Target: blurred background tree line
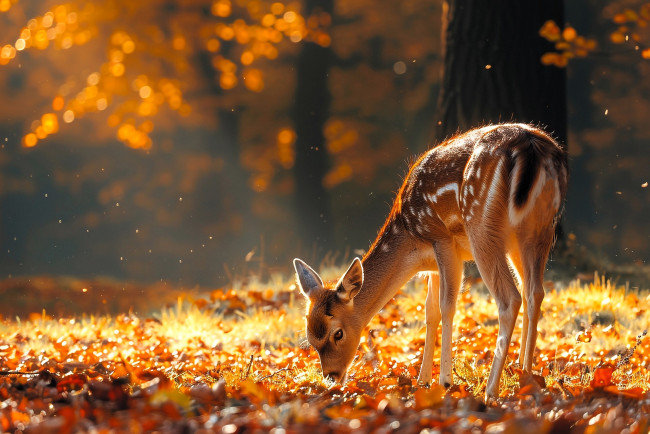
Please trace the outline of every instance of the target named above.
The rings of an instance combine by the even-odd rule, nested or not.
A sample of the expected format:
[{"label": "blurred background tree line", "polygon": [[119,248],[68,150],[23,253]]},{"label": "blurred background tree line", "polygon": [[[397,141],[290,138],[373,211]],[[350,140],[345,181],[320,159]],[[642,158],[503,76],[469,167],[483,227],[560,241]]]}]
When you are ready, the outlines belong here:
[{"label": "blurred background tree line", "polygon": [[639,268],[646,265],[650,251],[648,168],[650,97],[649,4],[638,1],[618,0],[605,6],[593,0],[509,2],[418,0],[313,0],[291,1],[233,0],[54,1],[0,0],[0,276],[43,275],[106,276],[145,283],[161,280],[184,286],[215,286],[248,272],[288,271],[292,257],[336,261],[366,247],[376,234],[412,157],[457,131],[489,122],[518,120],[546,125],[567,146],[571,155],[571,184],[564,222],[567,261],[580,268],[586,255]]}]

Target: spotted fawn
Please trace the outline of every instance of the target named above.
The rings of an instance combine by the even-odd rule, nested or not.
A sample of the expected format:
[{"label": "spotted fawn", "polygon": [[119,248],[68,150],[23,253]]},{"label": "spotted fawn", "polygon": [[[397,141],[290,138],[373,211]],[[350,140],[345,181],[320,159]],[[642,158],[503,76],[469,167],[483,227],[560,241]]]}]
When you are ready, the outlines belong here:
[{"label": "spotted fawn", "polygon": [[[308,341],[319,353],[323,375],[331,380],[343,382],[358,347],[363,329],[406,282],[418,272],[439,270],[439,286],[430,282],[425,304],[426,336],[419,381],[428,384],[432,378],[433,350],[437,336],[438,325],[442,321],[440,384],[449,387],[452,383],[452,325],[463,274],[463,262],[473,260],[497,305],[499,329],[493,361],[486,388],[486,400],[498,398],[500,379],[518,314],[523,301],[523,324],[519,362],[524,371],[531,372],[537,337],[537,326],[544,294],[543,273],[554,238],[556,223],[566,194],[568,177],[566,152],[544,131],[526,124],[500,124],[478,128],[452,138],[424,153],[412,166],[396,197],[389,216],[363,259],[355,258],[349,268],[337,282],[324,283],[317,273],[300,259],[293,260],[298,286],[307,299],[306,328]],[[521,281],[521,295],[514,279]]]}]

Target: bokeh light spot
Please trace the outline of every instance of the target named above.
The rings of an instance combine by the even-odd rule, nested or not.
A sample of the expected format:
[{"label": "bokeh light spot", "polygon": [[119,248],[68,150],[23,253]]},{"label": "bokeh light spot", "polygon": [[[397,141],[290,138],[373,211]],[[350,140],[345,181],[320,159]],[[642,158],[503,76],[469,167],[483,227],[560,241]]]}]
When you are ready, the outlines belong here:
[{"label": "bokeh light spot", "polygon": [[271,5],[271,12],[276,15],[279,15],[283,13],[284,11],[284,4],[279,2],[276,2]]},{"label": "bokeh light spot", "polygon": [[131,40],[126,40],[122,45],[122,51],[127,54],[128,54],[132,53],[135,49],[135,43]]},{"label": "bokeh light spot", "polygon": [[115,77],[119,77],[123,75],[125,71],[125,66],[121,63],[114,63],[111,67],[111,72]]},{"label": "bokeh light spot", "polygon": [[264,87],[263,74],[261,70],[252,68],[244,71],[244,82],[246,87],[250,90],[256,92],[261,92]]},{"label": "bokeh light spot", "polygon": [[23,146],[29,148],[36,146],[38,139],[34,133],[30,133],[26,135],[25,135],[22,141]]},{"label": "bokeh light spot", "polygon": [[230,73],[223,73],[220,77],[220,87],[226,90],[234,88],[237,84],[237,78],[234,74]]},{"label": "bokeh light spot", "polygon": [[57,132],[59,127],[57,115],[53,113],[47,113],[42,116],[41,121],[44,133],[47,135],[52,134]]},{"label": "bokeh light spot", "polygon": [[152,92],[152,90],[150,86],[146,85],[141,87],[140,86],[139,93],[140,97],[144,99],[148,98],[151,96]]},{"label": "bokeh light spot", "polygon": [[396,61],[393,66],[393,70],[397,75],[401,75],[405,73],[406,73],[407,68],[405,62],[401,61]]},{"label": "bokeh light spot", "polygon": [[284,13],[283,17],[286,22],[290,24],[294,22],[296,19],[296,13],[292,11],[288,11]]},{"label": "bokeh light spot", "polygon": [[66,123],[70,123],[74,121],[75,117],[75,115],[73,111],[71,110],[66,110],[63,114],[63,121]]},{"label": "bokeh light spot", "polygon": [[53,110],[58,111],[62,110],[64,106],[65,102],[63,96],[59,95],[54,98],[52,102],[52,106]]},{"label": "bokeh light spot", "polygon": [[11,7],[11,2],[8,0],[0,0],[0,12],[4,12],[8,11]]}]

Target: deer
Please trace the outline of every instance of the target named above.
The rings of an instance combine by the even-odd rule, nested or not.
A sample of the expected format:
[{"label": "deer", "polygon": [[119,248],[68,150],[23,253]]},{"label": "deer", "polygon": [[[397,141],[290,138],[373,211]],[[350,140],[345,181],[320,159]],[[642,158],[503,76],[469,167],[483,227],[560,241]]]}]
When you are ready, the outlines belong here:
[{"label": "deer", "polygon": [[[298,258],[294,259],[297,286],[306,299],[306,339],[318,353],[323,377],[331,382],[344,384],[348,369],[356,355],[364,328],[370,321],[415,274],[424,271],[439,271],[439,286],[430,278],[425,303],[425,341],[418,383],[428,386],[432,380],[433,355],[438,335],[438,327],[442,322],[439,383],[448,389],[452,384],[452,330],[457,298],[461,288],[464,261],[474,261],[484,283],[495,301],[498,312],[498,335],[485,393],[486,403],[498,400],[501,376],[520,309],[523,303],[523,323],[518,363],[525,372],[531,373],[544,294],[543,276],[550,251],[555,241],[555,230],[566,195],[568,179],[567,153],[551,136],[541,129],[527,124],[507,123],[480,127],[450,138],[421,155],[410,168],[388,215],[375,240],[361,259],[357,257],[338,281],[324,282],[315,270]],[[521,294],[515,280],[521,282]]]}]

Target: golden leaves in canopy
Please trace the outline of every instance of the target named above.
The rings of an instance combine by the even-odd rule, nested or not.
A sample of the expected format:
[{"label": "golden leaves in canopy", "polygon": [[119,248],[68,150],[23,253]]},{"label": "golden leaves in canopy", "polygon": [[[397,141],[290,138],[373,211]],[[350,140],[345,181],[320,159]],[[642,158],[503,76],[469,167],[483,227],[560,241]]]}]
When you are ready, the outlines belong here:
[{"label": "golden leaves in canopy", "polygon": [[[67,77],[51,101],[52,110],[33,122],[22,142],[25,147],[34,147],[41,140],[59,131],[59,125],[72,123],[89,113],[106,112],[106,124],[115,130],[115,136],[127,146],[136,149],[149,149],[153,144],[149,134],[154,130],[154,120],[164,111],[171,111],[187,117],[192,111],[183,94],[196,66],[190,59],[200,52],[209,56],[218,86],[225,91],[241,85],[250,92],[264,91],[264,72],[256,63],[277,59],[282,41],[298,42],[306,40],[326,46],[331,44],[327,29],[331,21],[329,15],[322,13],[306,18],[300,14],[301,2],[246,0],[214,0],[210,5],[208,14],[202,13],[202,2],[175,3],[176,11],[166,11],[154,0],[133,1],[125,0],[97,0],[89,2],[72,1],[54,6],[42,15],[30,19],[12,44],[0,45],[0,65],[9,64],[21,51],[53,49],[64,50],[93,41],[105,44],[106,55],[102,63],[97,64],[94,71],[84,76]],[[0,0],[0,12],[6,11],[19,0]],[[290,165],[286,148],[280,160],[283,166]],[[85,84],[78,86],[79,78]]]},{"label": "golden leaves in canopy", "polygon": [[542,27],[539,32],[540,36],[555,44],[555,48],[559,52],[548,52],[543,54],[541,58],[542,63],[546,65],[553,65],[557,67],[565,67],[568,63],[569,59],[576,57],[585,57],[587,54],[595,49],[597,45],[595,40],[579,36],[573,27],[567,25],[562,31],[554,21],[548,20]]},{"label": "golden leaves in canopy", "polygon": [[[622,44],[629,41],[638,44],[649,40],[648,27],[650,20],[650,3],[645,3],[636,10],[627,8],[622,11],[615,14],[612,18],[613,23],[617,24],[618,28],[610,34],[610,40],[615,44]],[[641,53],[643,58],[650,58],[650,50],[646,47]]]},{"label": "golden leaves in canopy", "polygon": [[[634,50],[639,52],[643,59],[650,59],[650,8],[650,3],[644,3],[636,10],[628,8],[620,9],[620,5],[613,4],[605,9],[605,14],[617,28],[609,34],[609,42],[618,45],[628,43],[633,44]],[[547,21],[542,27],[539,32],[542,37],[555,44],[556,52],[546,52],[541,59],[542,63],[559,67],[565,67],[570,59],[577,57],[584,57],[596,49],[597,44],[595,39],[580,36],[573,27],[567,26],[562,31],[554,21]]]},{"label": "golden leaves in canopy", "polygon": [[[326,31],[332,21],[329,15],[322,13],[305,19],[300,13],[300,2],[287,3],[275,2],[271,3],[254,0],[237,0],[234,7],[245,9],[253,22],[238,18],[230,23],[220,21],[212,27],[204,28],[203,40],[207,51],[215,54],[213,64],[221,74],[219,81],[221,87],[226,90],[237,86],[241,81],[250,91],[259,92],[264,88],[263,74],[260,69],[248,68],[239,74],[236,63],[219,53],[223,41],[236,41],[242,48],[238,63],[245,67],[249,66],[260,59],[274,60],[278,55],[277,45],[285,38],[295,43],[306,40],[328,47],[331,41]],[[212,3],[211,12],[215,17],[229,18],[233,12],[233,6],[230,0],[217,0]]]}]

